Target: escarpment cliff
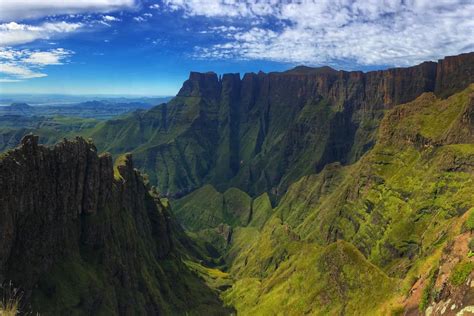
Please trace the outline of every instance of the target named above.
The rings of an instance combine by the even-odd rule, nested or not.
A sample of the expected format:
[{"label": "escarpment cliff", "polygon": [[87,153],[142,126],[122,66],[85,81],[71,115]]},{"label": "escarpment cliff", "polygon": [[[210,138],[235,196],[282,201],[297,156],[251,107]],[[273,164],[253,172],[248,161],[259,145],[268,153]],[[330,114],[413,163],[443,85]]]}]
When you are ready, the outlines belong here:
[{"label": "escarpment cliff", "polygon": [[101,148],[114,152],[133,151],[137,166],[149,173],[150,179],[163,192],[173,196],[180,196],[205,184],[212,184],[222,192],[233,185],[254,196],[266,191],[278,199],[292,182],[304,175],[320,171],[326,164],[334,162],[352,163],[373,146],[377,128],[385,110],[413,100],[425,92],[433,92],[440,97],[446,97],[467,87],[474,79],[474,53],[444,58],[438,62],[426,62],[413,67],[391,69],[364,73],[359,71],[349,72],[335,70],[329,67],[316,68],[300,67],[282,73],[247,73],[241,79],[239,74],[226,74],[220,77],[213,73],[191,73],[176,97],[166,105],[161,105],[145,113],[136,113],[124,119],[114,120],[101,124],[91,135]]},{"label": "escarpment cliff", "polygon": [[80,138],[65,140],[51,148],[38,145],[38,137],[31,135],[23,137],[21,146],[0,156],[0,282],[10,282],[24,291],[23,304],[27,310],[47,315],[71,313],[94,314],[163,314],[198,313],[202,307],[207,311],[222,313],[221,305],[214,293],[199,279],[186,269],[174,244],[177,233],[167,210],[156,197],[151,196],[140,175],[133,167],[131,156],[127,155],[118,159],[114,168],[110,154],[99,155],[93,143]]},{"label": "escarpment cliff", "polygon": [[[474,227],[474,136],[471,116],[474,97],[474,84],[444,100],[433,93],[425,93],[409,103],[398,105],[388,111],[380,123],[376,144],[356,163],[344,167],[337,163],[326,165],[321,172],[302,177],[292,184],[273,210],[269,211],[263,226],[233,226],[231,241],[220,250],[229,266],[229,271],[237,281],[223,295],[224,301],[234,305],[239,314],[250,315],[285,314],[306,315],[466,315],[474,311],[474,241],[472,234]],[[196,203],[202,199],[204,186],[174,203],[176,212],[183,222],[195,225],[197,216],[192,216]],[[207,228],[199,234],[215,246],[218,232],[211,235]],[[219,210],[214,204],[208,203],[208,209]]]}]

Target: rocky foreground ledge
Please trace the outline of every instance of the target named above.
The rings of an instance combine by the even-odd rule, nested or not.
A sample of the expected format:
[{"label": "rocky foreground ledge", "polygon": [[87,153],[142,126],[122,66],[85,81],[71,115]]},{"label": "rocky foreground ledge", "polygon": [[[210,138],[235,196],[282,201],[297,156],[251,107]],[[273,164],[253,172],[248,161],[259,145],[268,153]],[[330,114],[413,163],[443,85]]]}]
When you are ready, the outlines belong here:
[{"label": "rocky foreground ledge", "polygon": [[221,304],[210,290],[184,267],[172,245],[171,219],[166,209],[149,194],[140,174],[134,169],[130,154],[118,159],[115,168],[110,154],[99,155],[96,148],[91,142],[79,137],[73,140],[65,140],[52,147],[39,146],[37,136],[29,135],[23,138],[19,147],[0,156],[0,282],[11,282],[24,291],[23,305],[25,309],[44,314],[63,314],[67,312],[94,314],[102,312],[114,314],[152,314],[173,313],[198,309],[202,301],[220,308]]}]

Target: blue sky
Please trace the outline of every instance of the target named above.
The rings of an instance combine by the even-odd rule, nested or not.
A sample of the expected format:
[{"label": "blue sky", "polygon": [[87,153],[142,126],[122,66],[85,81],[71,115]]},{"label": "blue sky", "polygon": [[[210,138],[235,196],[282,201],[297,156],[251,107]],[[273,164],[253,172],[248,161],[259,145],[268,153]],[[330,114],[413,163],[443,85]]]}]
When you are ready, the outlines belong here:
[{"label": "blue sky", "polygon": [[26,93],[174,95],[191,71],[239,72],[280,71],[301,64],[316,66],[329,65],[337,69],[368,70],[399,66],[406,66],[474,50],[474,2],[470,0],[348,0],[292,1],[172,0],[155,1],[135,0],[0,0],[0,93]]}]

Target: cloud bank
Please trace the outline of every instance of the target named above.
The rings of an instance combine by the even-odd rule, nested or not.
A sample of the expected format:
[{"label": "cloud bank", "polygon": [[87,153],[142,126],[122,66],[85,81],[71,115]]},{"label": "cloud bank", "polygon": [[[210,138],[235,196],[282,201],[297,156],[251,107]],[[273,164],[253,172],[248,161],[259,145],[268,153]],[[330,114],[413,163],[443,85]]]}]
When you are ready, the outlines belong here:
[{"label": "cloud bank", "polygon": [[[195,57],[220,59],[227,58],[250,59],[297,63],[341,65],[341,63],[367,66],[374,65],[388,65],[403,66],[440,58],[444,56],[474,50],[474,2],[467,0],[441,0],[437,1],[421,0],[351,0],[287,1],[253,1],[165,0],[164,4],[168,10],[182,13],[186,18],[205,17],[221,23],[226,32],[223,42],[207,46],[195,47]],[[228,30],[234,24],[241,25],[246,21],[249,26],[243,30]]]},{"label": "cloud bank", "polygon": [[128,9],[136,6],[136,0],[0,0],[0,21],[6,22],[17,21],[55,15],[73,14],[93,12],[98,13],[105,13],[123,9]]},{"label": "cloud bank", "polygon": [[0,24],[0,46],[10,46],[32,42],[39,39],[50,39],[56,36],[62,36],[68,33],[71,33],[83,27],[83,23],[70,23],[63,21],[59,22],[48,22],[38,25],[21,24],[14,22]]}]

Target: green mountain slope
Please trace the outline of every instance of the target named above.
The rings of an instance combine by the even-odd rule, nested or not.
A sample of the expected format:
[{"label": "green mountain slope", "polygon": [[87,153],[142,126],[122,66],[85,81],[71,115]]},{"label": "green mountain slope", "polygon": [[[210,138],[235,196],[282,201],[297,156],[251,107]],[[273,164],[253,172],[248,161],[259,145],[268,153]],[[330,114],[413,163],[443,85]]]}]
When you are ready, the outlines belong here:
[{"label": "green mountain slope", "polygon": [[[457,278],[463,282],[467,280],[474,265],[473,258],[468,257],[468,242],[470,237],[461,231],[467,217],[474,215],[474,85],[444,100],[431,93],[423,94],[412,102],[398,106],[387,112],[381,123],[375,146],[355,164],[344,166],[337,164],[328,165],[318,174],[305,176],[290,186],[261,229],[250,225],[234,227],[230,242],[220,250],[230,274],[237,281],[222,296],[226,303],[235,307],[241,315],[334,314],[361,315],[398,313],[404,310],[416,314],[419,309],[432,308],[455,301],[454,312],[474,303],[470,298],[473,291],[459,286]],[[182,212],[182,200],[191,205],[193,198],[202,199],[196,192],[178,201],[176,212]]]}]

